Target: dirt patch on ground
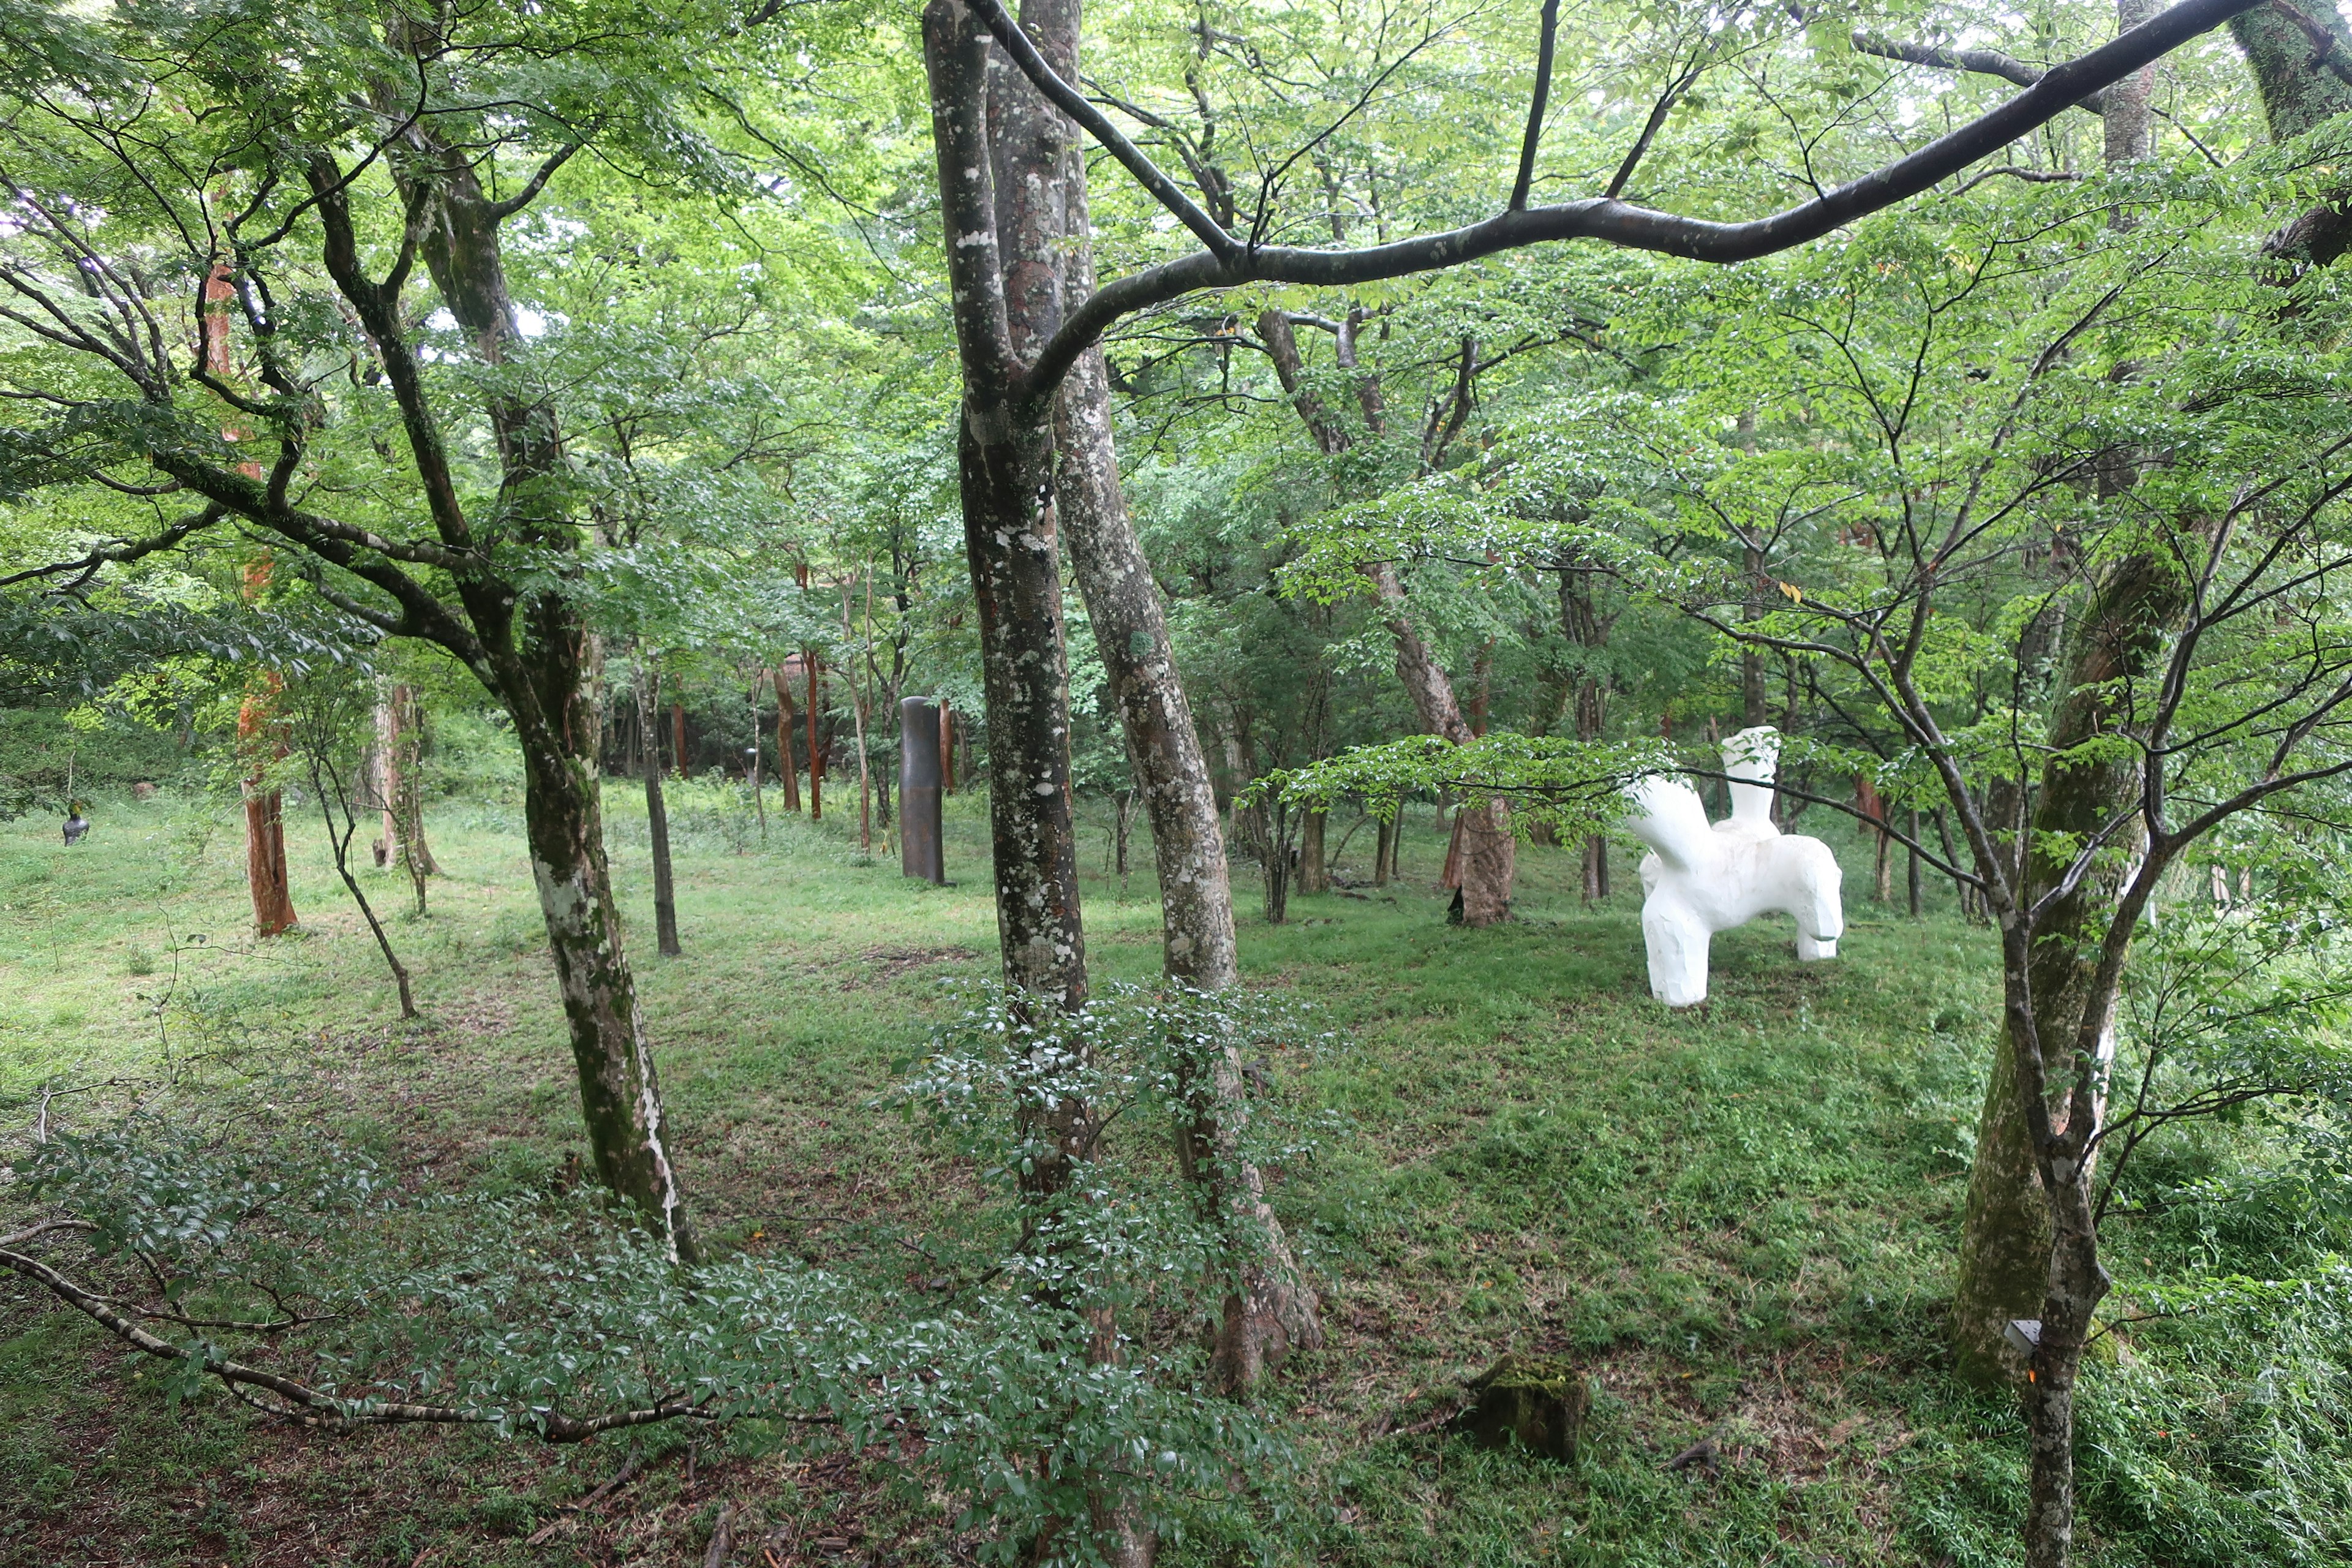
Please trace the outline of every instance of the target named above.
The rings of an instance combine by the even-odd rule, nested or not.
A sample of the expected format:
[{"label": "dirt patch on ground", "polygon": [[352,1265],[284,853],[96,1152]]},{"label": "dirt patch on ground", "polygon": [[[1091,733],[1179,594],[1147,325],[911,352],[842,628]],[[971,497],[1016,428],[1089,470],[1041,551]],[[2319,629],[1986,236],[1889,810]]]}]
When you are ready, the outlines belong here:
[{"label": "dirt patch on ground", "polygon": [[857,991],[881,985],[924,969],[942,964],[969,963],[981,957],[975,950],[961,946],[923,947],[877,946],[858,955],[858,963],[871,967],[865,973],[845,978],[839,988],[845,991]]}]

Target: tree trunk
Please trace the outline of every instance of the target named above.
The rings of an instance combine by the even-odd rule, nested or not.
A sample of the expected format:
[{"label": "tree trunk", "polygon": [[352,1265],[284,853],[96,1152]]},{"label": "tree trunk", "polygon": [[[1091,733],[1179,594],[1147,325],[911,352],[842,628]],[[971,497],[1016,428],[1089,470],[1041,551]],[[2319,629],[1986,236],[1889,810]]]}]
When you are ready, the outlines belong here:
[{"label": "tree trunk", "polygon": [[781,663],[771,673],[772,685],[779,701],[776,733],[779,754],[780,782],[785,809],[797,813],[802,809],[797,767],[793,752],[796,711],[791,694],[789,679]]},{"label": "tree trunk", "polygon": [[688,776],[688,762],[686,720],[682,703],[673,702],[671,710],[673,758],[678,779],[683,780]]},{"label": "tree trunk", "polygon": [[[977,21],[955,0],[933,0],[924,12],[924,32],[963,390],[958,444],[961,503],[979,628],[990,750],[990,813],[997,914],[1005,979],[1014,992],[1075,1010],[1087,994],[1066,750],[1066,659],[1061,611],[1052,405],[1021,396],[1021,347],[1044,341],[1058,319],[1056,259],[1066,225],[1025,203],[1049,202],[1064,150],[1056,119],[1031,92],[989,92],[991,44]],[[1015,164],[1001,192],[997,176],[1000,156]],[[1051,139],[1050,156],[1033,144]]]},{"label": "tree trunk", "polygon": [[759,829],[763,847],[767,837],[767,821],[764,809],[762,725],[760,706],[761,689],[767,683],[765,670],[756,672],[749,691],[751,715],[749,782],[751,789]]},{"label": "tree trunk", "polygon": [[[458,586],[486,648],[486,675],[512,717],[524,766],[526,826],[530,856],[581,1083],[583,1114],[597,1168],[606,1185],[632,1206],[672,1256],[691,1262],[697,1250],[669,1152],[655,1071],[631,972],[623,949],[602,837],[596,768],[600,717],[590,699],[595,647],[571,599],[557,588],[514,592],[461,574]],[[436,189],[422,253],[443,300],[487,364],[502,364],[520,339],[499,244],[499,210],[484,196],[471,156],[420,134]],[[574,546],[564,479],[567,467],[551,405],[525,395],[529,377],[500,379],[487,404],[502,476],[498,501],[504,526],[520,543],[560,554]],[[379,320],[378,337],[399,333],[396,321]],[[675,712],[683,766],[683,710]],[[420,162],[404,179],[427,172]]]},{"label": "tree trunk", "polygon": [[[1456,849],[1449,858],[1459,886],[1458,908],[1462,924],[1481,928],[1507,919],[1515,879],[1517,843],[1507,802],[1497,799],[1475,807],[1465,806],[1455,816]],[[1386,623],[1396,645],[1396,669],[1427,731],[1459,745],[1472,739],[1471,732],[1457,706],[1452,685],[1403,612],[1405,595],[1392,568],[1383,562],[1367,569],[1381,599]]]},{"label": "tree trunk", "polygon": [[[1214,795],[1188,699],[1177,673],[1160,594],[1124,501],[1112,439],[1108,374],[1099,350],[1087,351],[1064,384],[1057,405],[1061,453],[1058,479],[1073,567],[1119,712],[1136,792],[1152,838],[1162,905],[1164,971],[1170,977],[1202,990],[1223,989],[1239,976],[1228,863]],[[1083,244],[1085,211],[1082,185],[1073,198],[1072,299],[1092,292],[1091,249]]]},{"label": "tree trunk", "polygon": [[818,658],[814,649],[806,649],[803,656],[807,683],[806,723],[809,780],[809,809],[812,822],[822,821],[822,780],[825,761],[820,742],[820,719],[823,710]]},{"label": "tree trunk", "polygon": [[1390,879],[1397,823],[1392,819],[1381,819],[1377,825],[1373,880],[1376,887],[1385,887]]},{"label": "tree trunk", "polygon": [[648,823],[658,952],[664,957],[677,957],[682,952],[676,910],[672,856],[656,726],[659,680],[647,650],[640,643],[637,658],[637,702],[642,754],[639,760],[644,781]]},{"label": "tree trunk", "polygon": [[388,707],[391,723],[383,766],[387,787],[385,820],[387,857],[412,882],[417,915],[426,912],[426,878],[440,872],[425,837],[421,763],[423,731],[421,708],[415,686],[398,682],[391,688]]},{"label": "tree trunk", "polygon": [[[2137,759],[2116,755],[2069,761],[2063,753],[2117,730],[2126,717],[2117,707],[2119,689],[2146,670],[2189,601],[2176,563],[2138,554],[2114,562],[2095,584],[2076,626],[2049,730],[2048,746],[2057,756],[2042,766],[2031,831],[2021,849],[2020,907],[2030,906],[2059,885],[2076,846],[2131,805],[2141,782]],[[1962,1375],[1979,1381],[2015,1377],[2022,1368],[2002,1335],[2008,1321],[2035,1311],[2058,1278],[2053,1214],[2071,1200],[2043,1191],[2015,1064],[2016,1042],[2004,1037],[1990,1078],[1965,1215],[1955,1308],[1956,1351]],[[2035,925],[2027,981],[2041,1037],[2072,1039],[2090,1005],[2112,1021],[2112,999],[2091,994],[2100,958],[2095,945],[2140,842],[2135,828]],[[2111,166],[2147,155],[2152,67],[2106,89],[2105,162]],[[2117,495],[2136,483],[2137,456],[2126,449],[2101,463],[2097,479],[2101,496]],[[2118,26],[2126,29],[2153,11],[2153,0],[2118,0]],[[2099,1042],[2102,1072],[2114,1049],[2112,1022]],[[2049,1112],[2062,1134],[2067,1110],[2060,1101]],[[2036,1499],[2043,1456],[2036,1429]],[[2084,1238],[2095,1258],[2095,1235]]]},{"label": "tree trunk", "polygon": [[1301,825],[1298,853],[1297,890],[1303,894],[1313,895],[1328,892],[1329,884],[1325,845],[1328,814],[1320,809],[1305,812]]},{"label": "tree trunk", "polygon": [[548,744],[526,748],[525,815],[531,862],[578,1068],[583,1117],[599,1175],[609,1188],[635,1207],[640,1218],[678,1261],[694,1261],[696,1247],[668,1148],[655,1069],[631,972],[624,955],[603,846],[597,787],[591,759],[568,756],[547,737]]},{"label": "tree trunk", "polygon": [[[245,788],[247,876],[257,936],[269,937],[283,933],[298,924],[290,896],[290,879],[283,830],[281,792],[259,787],[260,771],[258,765]],[[248,698],[239,711],[240,737],[259,742],[259,731],[266,725],[266,705]]]},{"label": "tree trunk", "polygon": [[[268,763],[287,754],[271,716],[279,681],[274,673],[264,671],[250,682],[237,714],[238,743],[253,763],[243,789],[247,833],[247,878],[257,934],[264,939],[286,932],[299,922],[290,897],[290,875],[284,838],[281,792],[264,786]],[[266,553],[244,570],[244,596],[248,604],[257,599],[270,580],[272,563]]]},{"label": "tree trunk", "polygon": [[[1022,1006],[1077,1009],[1087,993],[1069,769],[1066,649],[1064,642],[1055,443],[1055,388],[1039,397],[1024,384],[1024,365],[1061,321],[1069,172],[1078,157],[1075,130],[994,52],[986,33],[959,0],[930,0],[923,14],[923,34],[962,391],[958,436],[961,497],[979,628],[989,749],[989,805],[1000,942],[1006,982]],[[1022,1189],[1039,1201],[1065,1190],[1092,1111],[1066,1098],[1028,1111],[1032,1141],[1053,1149],[1029,1163]],[[1156,1540],[1129,1515],[1113,1489],[1091,1491],[1085,1512],[1046,1531],[1041,1547],[1062,1529],[1088,1531],[1087,1552],[1127,1568],[1147,1568]],[[1020,21],[1064,71],[1075,71],[1078,26],[1076,0],[1031,0]],[[1115,1323],[1098,1321],[1089,1360],[1116,1359]],[[1087,1460],[1118,1466],[1125,1457]]]},{"label": "tree trunk", "polygon": [[389,867],[398,843],[398,821],[394,804],[398,795],[397,756],[399,742],[399,713],[394,696],[394,685],[387,679],[379,679],[374,712],[375,742],[373,761],[374,803],[380,813],[381,832],[370,847],[375,867]]},{"label": "tree trunk", "polygon": [[[1435,660],[1405,612],[1405,593],[1392,565],[1383,562],[1361,568],[1378,590],[1383,621],[1395,641],[1397,672],[1426,731],[1461,745],[1472,737],[1448,676]],[[1463,924],[1483,927],[1507,918],[1516,870],[1516,846],[1507,805],[1498,799],[1461,825],[1462,853],[1448,859],[1465,879],[1455,906]],[[1353,438],[1306,384],[1304,362],[1288,320],[1279,309],[1262,310],[1257,324],[1284,388],[1321,450],[1329,453],[1349,449]]]}]

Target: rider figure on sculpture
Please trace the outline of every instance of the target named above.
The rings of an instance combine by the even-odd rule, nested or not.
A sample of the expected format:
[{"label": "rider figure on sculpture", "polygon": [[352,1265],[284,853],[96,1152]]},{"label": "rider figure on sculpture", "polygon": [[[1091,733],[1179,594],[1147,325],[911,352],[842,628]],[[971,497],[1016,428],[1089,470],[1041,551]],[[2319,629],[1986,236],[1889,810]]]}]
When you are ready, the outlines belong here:
[{"label": "rider figure on sculpture", "polygon": [[1652,850],[1639,867],[1646,895],[1642,919],[1653,994],[1671,1007],[1686,1007],[1706,999],[1710,937],[1769,911],[1791,914],[1798,923],[1797,955],[1803,962],[1834,957],[1843,928],[1840,867],[1828,847],[1813,837],[1781,834],[1770,818],[1780,735],[1766,725],[1743,731],[1726,741],[1721,751],[1732,803],[1732,816],[1710,826],[1698,795],[1685,782],[1656,776],[1638,780],[1628,791],[1636,809],[1628,826]]}]

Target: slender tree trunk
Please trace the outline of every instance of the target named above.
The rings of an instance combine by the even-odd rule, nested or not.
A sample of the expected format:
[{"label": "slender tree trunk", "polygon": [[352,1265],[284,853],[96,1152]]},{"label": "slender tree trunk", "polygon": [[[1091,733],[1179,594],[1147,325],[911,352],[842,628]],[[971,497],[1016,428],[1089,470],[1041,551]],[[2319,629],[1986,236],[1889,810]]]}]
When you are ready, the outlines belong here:
[{"label": "slender tree trunk", "polygon": [[[284,933],[299,922],[290,897],[290,876],[283,832],[281,792],[265,786],[268,763],[287,754],[271,713],[280,684],[275,673],[265,671],[250,681],[237,714],[238,743],[251,760],[252,769],[244,784],[247,877],[257,935],[266,938]],[[270,582],[272,563],[266,553],[246,568],[243,579],[244,598],[249,603],[258,599]]]},{"label": "slender tree trunk", "polygon": [[[1164,967],[1170,976],[1202,990],[1220,990],[1238,978],[1237,952],[1225,847],[1211,781],[1190,706],[1177,672],[1158,587],[1135,533],[1120,486],[1111,433],[1108,376],[1098,349],[1082,355],[1057,400],[1062,448],[1059,478],[1072,563],[1120,714],[1136,792],[1152,838],[1161,894]],[[1073,298],[1092,290],[1090,251],[1073,243]],[[1084,223],[1081,195],[1073,222]]]},{"label": "slender tree trunk", "polygon": [[[697,1250],[668,1146],[655,1070],[630,968],[623,949],[602,837],[596,768],[601,719],[593,698],[594,644],[569,597],[553,588],[516,595],[500,584],[460,574],[457,585],[487,650],[488,679],[511,715],[523,760],[525,819],[530,852],[580,1079],[583,1119],[599,1174],[675,1257],[689,1262]],[[499,210],[483,193],[471,155],[439,143],[429,130],[415,137],[422,157],[394,172],[404,181],[429,175],[436,189],[422,254],[442,299],[487,364],[503,365],[521,340],[499,247]],[[561,558],[574,543],[564,476],[567,467],[553,409],[526,373],[501,377],[487,405],[499,463],[499,510],[512,538]],[[396,41],[420,48],[426,43],[403,22]],[[378,320],[379,338],[400,331],[396,321]]]},{"label": "slender tree trunk", "polygon": [[[1476,806],[1465,805],[1455,817],[1459,853],[1452,858],[1460,889],[1457,903],[1462,923],[1476,928],[1490,925],[1507,918],[1515,878],[1517,844],[1507,803],[1498,799]],[[1392,568],[1384,563],[1367,569],[1379,593],[1397,651],[1395,668],[1427,731],[1459,745],[1473,738],[1457,705],[1451,684],[1402,611],[1405,596]]]},{"label": "slender tree trunk", "polygon": [[313,793],[318,796],[329,846],[339,876],[359,909],[394,979],[402,1020],[408,1021],[420,1016],[413,999],[410,973],[397,956],[382,925],[349,865],[349,848],[357,826],[355,808],[347,801],[344,806],[344,824],[339,830],[334,816],[334,800],[341,795],[341,781],[315,752],[311,754],[310,773]]},{"label": "slender tree trunk", "polygon": [[688,764],[686,719],[682,703],[674,701],[671,708],[673,760],[677,770],[677,775],[682,782],[688,775]]},{"label": "slender tree trunk", "polygon": [[[1170,978],[1208,992],[1238,981],[1237,950],[1225,847],[1206,762],[1175,663],[1157,585],[1135,533],[1119,482],[1111,431],[1108,374],[1098,350],[1089,350],[1066,382],[1058,402],[1062,494],[1073,564],[1121,716],[1131,771],[1152,838],[1162,905],[1164,968]],[[1236,1043],[1205,1085],[1193,1086],[1193,1119],[1181,1152],[1186,1173],[1200,1185],[1204,1209],[1256,1232],[1242,1250],[1255,1256],[1224,1300],[1212,1362],[1212,1381],[1229,1394],[1247,1389],[1292,1346],[1321,1344],[1318,1303],[1301,1278],[1282,1227],[1265,1200],[1263,1173],[1239,1152],[1247,1113],[1246,1089]],[[1070,289],[1073,300],[1093,289],[1081,162],[1073,157],[1069,179]]]},{"label": "slender tree trunk", "polygon": [[373,757],[374,803],[380,812],[381,832],[371,847],[373,864],[381,868],[391,865],[398,842],[398,822],[394,805],[398,794],[399,710],[394,698],[395,685],[387,679],[379,678],[374,712],[375,745]]},{"label": "slender tree trunk", "polygon": [[624,954],[604,851],[593,760],[569,755],[550,737],[526,750],[525,816],[532,867],[578,1068],[583,1116],[599,1174],[606,1185],[635,1207],[640,1217],[681,1261],[692,1261],[697,1250],[667,1142],[653,1058],[631,972]]},{"label": "slender tree trunk", "polygon": [[956,751],[960,728],[957,715],[952,711],[949,700],[942,695],[939,702],[940,729],[940,746],[942,771],[941,788],[943,797],[956,794]]},{"label": "slender tree trunk", "polygon": [[1391,818],[1378,821],[1375,850],[1374,882],[1375,887],[1385,887],[1390,879],[1397,823]]},{"label": "slender tree trunk", "polygon": [[[1918,852],[1915,847],[1907,850],[1906,874],[1907,879],[1907,911],[1909,918],[1916,921],[1922,917],[1921,863]],[[1908,837],[1914,846],[1919,841],[1920,817],[1916,807],[1909,810],[1907,825]]]},{"label": "slender tree trunk", "polygon": [[825,761],[820,742],[820,718],[823,709],[818,657],[814,649],[805,649],[803,655],[807,681],[806,725],[808,752],[810,817],[813,822],[822,821],[822,780]]},{"label": "slender tree trunk", "polygon": [[677,957],[682,952],[676,909],[671,844],[664,794],[656,720],[658,710],[658,677],[652,654],[640,643],[637,651],[637,703],[642,754],[640,758],[647,811],[658,952],[665,957]]},{"label": "slender tree trunk", "polygon": [[779,754],[780,783],[785,809],[798,814],[802,808],[797,766],[793,752],[796,711],[791,694],[789,677],[781,664],[771,672],[772,685],[779,702],[776,728],[776,740]]},{"label": "slender tree trunk", "polygon": [[[262,786],[267,761],[257,760],[245,785],[247,878],[257,935],[267,938],[286,932],[298,923],[290,895],[290,876],[283,832],[281,791]],[[239,741],[255,752],[268,750],[282,757],[284,749],[270,741],[269,696],[248,695],[239,710]],[[274,696],[275,677],[265,675],[256,682],[257,689]]]},{"label": "slender tree trunk", "polygon": [[767,821],[764,809],[762,727],[760,702],[762,689],[767,683],[765,670],[761,670],[755,677],[750,689],[751,723],[751,762],[749,775],[761,841],[764,847],[767,836]]},{"label": "slender tree trunk", "polygon": [[[991,832],[1005,979],[1015,992],[1073,1009],[1085,1000],[1087,983],[1068,776],[1066,654],[1061,610],[1052,404],[1021,395],[1021,348],[1049,334],[1059,315],[1057,258],[1066,224],[1024,204],[1050,203],[1066,141],[1048,109],[1025,91],[990,92],[990,43],[976,19],[954,0],[931,0],[923,19],[964,394],[959,424],[959,466],[967,550],[977,608],[989,736]],[[1001,190],[999,163],[1013,164]]]},{"label": "slender tree trunk", "polygon": [[391,691],[392,735],[386,761],[388,852],[393,861],[411,880],[418,916],[426,910],[426,878],[440,871],[425,837],[422,776],[423,722],[416,688],[407,683],[395,683]]}]

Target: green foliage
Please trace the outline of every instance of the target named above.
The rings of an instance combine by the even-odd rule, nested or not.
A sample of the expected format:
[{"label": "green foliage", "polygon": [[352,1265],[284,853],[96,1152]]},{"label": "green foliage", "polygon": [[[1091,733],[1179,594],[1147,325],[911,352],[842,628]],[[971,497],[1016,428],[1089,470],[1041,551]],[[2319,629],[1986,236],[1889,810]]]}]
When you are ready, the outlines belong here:
[{"label": "green foliage", "polygon": [[[902,1461],[960,1501],[959,1529],[984,1529],[992,1561],[1095,1562],[1093,1533],[1066,1528],[1110,1495],[1167,1535],[1244,1540],[1286,1518],[1289,1447],[1250,1411],[1197,1393],[1199,1355],[1184,1339],[1122,1337],[1118,1356],[1099,1353],[1101,1310],[1143,1330],[1156,1311],[1210,1312],[1242,1258],[1223,1215],[1204,1215],[1129,1142],[1140,1135],[1160,1158],[1208,1060],[1236,1039],[1258,1049],[1301,1037],[1296,1012],[1237,994],[1216,998],[1114,989],[1079,1017],[1039,1028],[991,993],[940,1033],[898,1098],[960,1149],[1005,1173],[1018,1224],[979,1219],[965,1257],[932,1261],[948,1274],[894,1291],[814,1268],[747,1257],[678,1271],[649,1239],[583,1198],[534,1190],[416,1191],[356,1147],[322,1147],[259,1102],[220,1126],[177,1126],[142,1116],[94,1132],[58,1132],[19,1166],[26,1194],[79,1223],[97,1259],[138,1259],[158,1283],[142,1314],[169,1332],[168,1401],[196,1398],[229,1362],[258,1358],[323,1394],[343,1421],[387,1419],[400,1405],[429,1405],[506,1436],[614,1411],[671,1408],[694,1423],[781,1422],[853,1450],[919,1434],[920,1457]],[[1018,1198],[1018,1173],[1045,1152],[1034,1142],[1036,1110],[1076,1096],[1121,1128],[1121,1157],[1084,1159],[1068,1190],[1045,1213]],[[1313,1148],[1268,1108],[1241,1148],[1251,1157],[1302,1164]],[[1236,1464],[1254,1485],[1230,1488]]]},{"label": "green foliage", "polygon": [[1669,749],[1654,742],[1590,742],[1496,731],[1457,745],[1433,735],[1411,736],[1383,745],[1359,747],[1308,767],[1266,773],[1252,788],[1254,797],[1283,796],[1311,809],[1327,809],[1353,798],[1377,817],[1392,822],[1406,797],[1451,792],[1472,803],[1502,798],[1514,804],[1516,830],[1525,837],[1539,826],[1552,827],[1562,840],[1586,837],[1614,826],[1629,809],[1624,790],[1643,777],[1673,770]]}]

